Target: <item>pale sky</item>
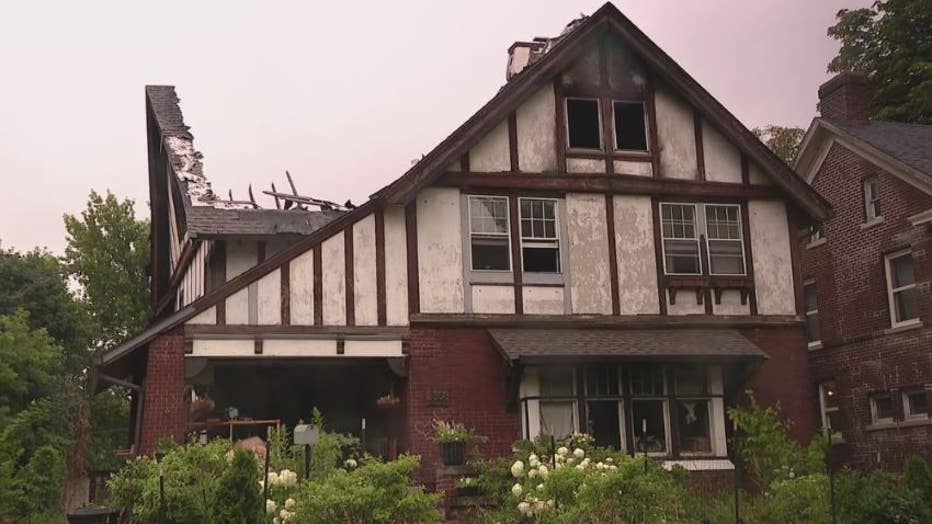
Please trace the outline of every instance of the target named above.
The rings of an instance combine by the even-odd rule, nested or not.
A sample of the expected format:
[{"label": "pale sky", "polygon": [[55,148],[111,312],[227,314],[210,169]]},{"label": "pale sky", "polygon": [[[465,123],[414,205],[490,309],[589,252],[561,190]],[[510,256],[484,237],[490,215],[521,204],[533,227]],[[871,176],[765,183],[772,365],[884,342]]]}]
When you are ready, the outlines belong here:
[{"label": "pale sky", "polygon": [[[25,250],[42,245],[60,254],[66,245],[62,213],[80,213],[92,188],[135,199],[138,216],[148,216],[144,85],[168,83],[177,87],[185,117],[205,158],[205,172],[219,194],[245,198],[247,184],[252,182],[257,194],[271,182],[286,188],[284,169],[293,173],[300,192],[341,202],[349,198],[358,203],[408,169],[412,159],[426,153],[487,101],[505,81],[506,49],[513,41],[558,34],[569,20],[602,6],[601,0],[509,0],[353,2],[118,1],[4,2],[0,6],[0,196],[0,247]],[[806,126],[815,114],[817,86],[830,77],[824,70],[838,46],[824,34],[839,8],[866,7],[873,0],[618,0],[615,5],[749,127],[770,123]]]}]

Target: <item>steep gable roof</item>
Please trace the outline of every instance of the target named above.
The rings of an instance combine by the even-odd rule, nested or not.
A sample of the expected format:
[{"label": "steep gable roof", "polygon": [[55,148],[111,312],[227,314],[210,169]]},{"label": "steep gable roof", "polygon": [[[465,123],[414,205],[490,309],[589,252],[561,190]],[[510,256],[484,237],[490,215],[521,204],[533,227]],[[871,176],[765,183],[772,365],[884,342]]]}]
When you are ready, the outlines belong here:
[{"label": "steep gable roof", "polygon": [[392,204],[408,203],[418,191],[433,182],[452,164],[513,111],[536,90],[549,82],[577,57],[587,43],[594,37],[606,31],[613,32],[638,55],[657,76],[669,84],[745,154],[762,168],[799,208],[811,217],[820,220],[825,219],[829,213],[828,203],[813,190],[680,66],[627,18],[612,3],[606,3],[590,17],[575,25],[571,31],[552,44],[552,48],[510,81],[484,106],[401,177],[372,195],[372,199],[383,199]]}]

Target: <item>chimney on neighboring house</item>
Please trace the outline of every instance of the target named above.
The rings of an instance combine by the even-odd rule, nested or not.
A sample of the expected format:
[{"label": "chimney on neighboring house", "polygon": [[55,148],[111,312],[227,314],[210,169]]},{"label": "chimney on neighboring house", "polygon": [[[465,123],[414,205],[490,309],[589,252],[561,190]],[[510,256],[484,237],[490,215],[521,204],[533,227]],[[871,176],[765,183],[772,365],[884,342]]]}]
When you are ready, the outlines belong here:
[{"label": "chimney on neighboring house", "polygon": [[842,72],[820,86],[818,93],[820,101],[820,111],[823,118],[850,121],[865,121],[869,119],[868,106],[868,83],[866,74],[851,72]]},{"label": "chimney on neighboring house", "polygon": [[543,37],[536,37],[533,42],[514,42],[508,49],[508,59],[506,71],[506,80],[509,81],[515,76],[525,69],[529,65],[545,50],[548,39]]}]

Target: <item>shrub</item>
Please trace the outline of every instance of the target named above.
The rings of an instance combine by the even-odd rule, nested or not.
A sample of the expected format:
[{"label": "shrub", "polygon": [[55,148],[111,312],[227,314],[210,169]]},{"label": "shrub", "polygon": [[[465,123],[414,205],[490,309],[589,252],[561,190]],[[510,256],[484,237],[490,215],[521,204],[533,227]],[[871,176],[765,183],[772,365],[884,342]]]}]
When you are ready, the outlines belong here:
[{"label": "shrub", "polygon": [[909,458],[906,464],[904,475],[904,483],[905,487],[915,492],[923,500],[927,501],[930,506],[932,506],[932,474],[930,474],[927,463],[921,457],[914,455]]},{"label": "shrub", "polygon": [[888,473],[876,471],[869,474],[862,474],[851,471],[844,471],[838,477],[836,484],[836,505],[840,522],[864,524],[916,524],[932,522],[932,510],[928,499],[924,499],[922,495],[911,489],[906,489],[898,483],[896,477]]},{"label": "shrub", "polygon": [[244,450],[235,450],[231,464],[221,476],[211,501],[210,514],[213,522],[217,523],[240,524],[252,524],[258,521],[263,503],[259,490],[259,465],[254,454]]},{"label": "shrub", "polygon": [[773,482],[769,491],[755,498],[746,499],[748,502],[741,515],[746,521],[758,524],[783,524],[787,523],[804,524],[823,524],[830,521],[828,477],[822,473]]}]

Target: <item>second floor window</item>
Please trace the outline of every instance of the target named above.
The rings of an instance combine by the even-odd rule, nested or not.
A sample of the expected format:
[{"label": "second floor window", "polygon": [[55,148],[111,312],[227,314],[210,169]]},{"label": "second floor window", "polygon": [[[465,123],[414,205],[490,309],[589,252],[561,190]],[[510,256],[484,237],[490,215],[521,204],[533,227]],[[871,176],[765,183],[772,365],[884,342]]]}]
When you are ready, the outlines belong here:
[{"label": "second floor window", "polygon": [[806,281],[803,286],[806,320],[806,326],[808,341],[810,346],[818,344],[821,339],[819,321],[820,323],[817,295],[817,289],[814,281]]},{"label": "second floor window", "polygon": [[703,262],[700,255],[700,237],[704,236],[707,249],[707,258],[709,273],[713,275],[742,275],[746,274],[740,206],[730,204],[693,204],[661,203],[661,223],[665,273],[676,275],[699,275],[703,273]]},{"label": "second floor window", "polygon": [[865,205],[866,221],[869,222],[879,219],[881,215],[879,187],[879,182],[876,178],[865,180],[863,187]]},{"label": "second floor window", "polygon": [[888,295],[888,299],[890,310],[891,323],[893,327],[913,322],[918,318],[917,297],[917,292],[911,252],[907,250],[888,255],[885,260]]},{"label": "second floor window", "polygon": [[704,205],[710,273],[714,275],[739,275],[745,273],[744,262],[744,251],[739,214],[740,208],[736,205]]},{"label": "second floor window", "polygon": [[468,200],[469,204],[469,217],[471,260],[471,266],[473,270],[496,270],[511,271],[510,253],[508,199],[503,197],[470,196]]},{"label": "second floor window", "polygon": [[926,392],[923,386],[906,390],[902,392],[904,407],[904,415],[906,419],[924,419],[929,418],[928,402]]},{"label": "second floor window", "polygon": [[600,105],[598,99],[566,98],[567,143],[569,149],[602,150],[602,139]]},{"label": "second floor window", "polygon": [[560,254],[557,213],[557,201],[549,199],[540,199],[520,198],[520,222],[523,272],[560,273]]},{"label": "second floor window", "polygon": [[633,151],[644,152],[648,151],[647,127],[643,102],[613,101],[615,143],[615,149],[621,151]]},{"label": "second floor window", "polygon": [[870,396],[871,419],[873,424],[884,423],[892,423],[894,420],[894,410],[893,401],[889,393],[878,393]]},{"label": "second floor window", "polygon": [[669,204],[663,203],[661,207],[662,237],[663,245],[665,273],[670,274],[701,274],[701,266],[697,225],[696,206],[692,204]]}]

